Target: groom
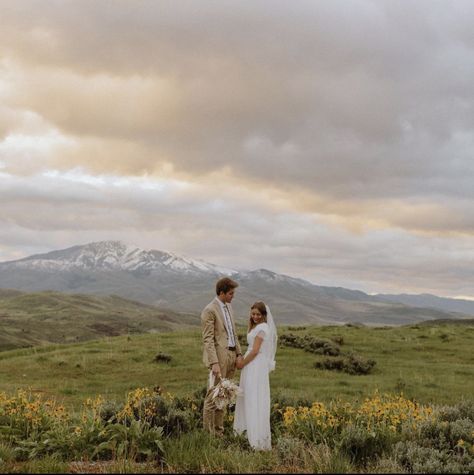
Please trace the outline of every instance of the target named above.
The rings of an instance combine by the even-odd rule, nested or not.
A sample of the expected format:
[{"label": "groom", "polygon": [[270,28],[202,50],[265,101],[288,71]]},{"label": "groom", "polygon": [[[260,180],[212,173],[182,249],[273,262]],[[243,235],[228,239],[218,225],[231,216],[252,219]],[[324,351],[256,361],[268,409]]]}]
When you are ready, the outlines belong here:
[{"label": "groom", "polygon": [[[236,330],[231,303],[238,284],[230,278],[226,277],[219,280],[216,284],[216,297],[203,310],[201,316],[204,349],[203,356],[203,362],[213,373],[215,384],[222,378],[232,378],[237,364],[241,362],[242,358],[241,350]],[[212,399],[212,387],[209,387],[204,401],[203,414],[203,425],[206,430],[217,435],[223,435],[224,410],[217,409]]]}]

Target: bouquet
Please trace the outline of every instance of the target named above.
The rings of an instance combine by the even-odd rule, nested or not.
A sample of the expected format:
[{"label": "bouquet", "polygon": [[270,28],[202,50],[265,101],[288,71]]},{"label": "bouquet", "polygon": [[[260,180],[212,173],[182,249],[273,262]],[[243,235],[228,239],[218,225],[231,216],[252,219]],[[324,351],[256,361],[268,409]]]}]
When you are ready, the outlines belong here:
[{"label": "bouquet", "polygon": [[242,391],[240,387],[236,383],[231,380],[224,378],[222,378],[217,385],[213,388],[212,395],[212,399],[214,402],[217,409],[221,410],[230,404],[235,403],[236,398]]}]

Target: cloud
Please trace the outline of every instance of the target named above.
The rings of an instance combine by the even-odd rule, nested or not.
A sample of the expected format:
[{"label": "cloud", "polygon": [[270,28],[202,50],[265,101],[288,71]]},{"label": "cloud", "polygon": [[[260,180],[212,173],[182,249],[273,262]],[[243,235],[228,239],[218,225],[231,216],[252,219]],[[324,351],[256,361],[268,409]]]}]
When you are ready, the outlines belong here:
[{"label": "cloud", "polygon": [[277,207],[271,199],[266,199],[257,189],[240,196],[233,187],[227,187],[219,195],[226,194],[225,199],[215,198],[207,185],[167,180],[160,182],[144,178],[127,178],[109,175],[93,176],[77,171],[67,173],[51,172],[42,176],[24,177],[1,174],[0,257],[4,260],[18,258],[18,247],[31,254],[103,239],[120,239],[147,248],[169,250],[226,266],[250,269],[263,267],[291,275],[297,275],[323,285],[339,285],[370,291],[402,291],[408,281],[412,290],[455,295],[472,293],[471,279],[474,250],[470,239],[460,236],[447,238],[416,236],[400,230],[374,230],[358,235],[327,222],[324,217]]},{"label": "cloud", "polygon": [[[465,269],[456,262],[449,266],[448,247],[461,243],[468,263],[471,255],[464,245],[474,235],[474,161],[474,69],[473,2],[459,0],[448,9],[444,2],[339,1],[315,2],[258,1],[254,2],[55,1],[3,2],[0,38],[0,162],[0,184],[9,201],[1,211],[3,219],[18,226],[60,233],[77,229],[89,236],[110,232],[128,235],[141,228],[170,244],[185,222],[186,232],[177,249],[206,254],[206,245],[225,256],[224,242],[244,243],[241,256],[253,256],[262,244],[257,238],[252,249],[249,234],[272,229],[268,268],[278,253],[295,252],[287,267],[306,275],[305,262],[326,266],[341,279],[343,269],[354,269],[353,280],[364,261],[355,259],[351,243],[365,243],[360,255],[367,256],[374,236],[381,236],[376,245],[393,250],[401,239],[405,253],[424,269],[425,256],[414,251],[439,239],[440,261],[464,282]],[[344,248],[340,258],[332,253],[334,236],[343,236]],[[399,259],[408,271],[395,279],[416,278],[409,260]],[[333,264],[316,253],[314,262],[309,253],[314,247],[327,250]],[[373,283],[391,270],[374,267]],[[80,173],[108,184],[76,181]],[[212,242],[197,243],[212,228]],[[29,209],[34,202],[38,209],[34,216]],[[158,189],[141,188],[145,182]],[[104,219],[113,209],[114,219]]]}]

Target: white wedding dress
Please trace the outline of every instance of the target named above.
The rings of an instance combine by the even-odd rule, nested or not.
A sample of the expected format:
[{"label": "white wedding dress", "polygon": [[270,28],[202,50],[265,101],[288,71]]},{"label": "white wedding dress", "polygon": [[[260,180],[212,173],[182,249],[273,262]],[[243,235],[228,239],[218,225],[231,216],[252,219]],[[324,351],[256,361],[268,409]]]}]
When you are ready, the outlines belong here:
[{"label": "white wedding dress", "polygon": [[272,344],[272,336],[268,323],[259,323],[247,335],[248,349],[245,356],[250,352],[257,335],[263,339],[258,355],[247,365],[243,369],[241,373],[240,386],[242,393],[237,396],[234,421],[234,431],[240,434],[247,430],[247,437],[251,446],[259,450],[271,450],[270,411],[270,396],[269,373],[274,367]]}]

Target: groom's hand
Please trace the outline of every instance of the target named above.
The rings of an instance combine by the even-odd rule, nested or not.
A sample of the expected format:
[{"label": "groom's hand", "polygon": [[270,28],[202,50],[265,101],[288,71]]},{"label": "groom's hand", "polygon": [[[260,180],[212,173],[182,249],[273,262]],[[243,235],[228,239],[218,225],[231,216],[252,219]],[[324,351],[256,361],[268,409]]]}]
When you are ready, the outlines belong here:
[{"label": "groom's hand", "polygon": [[211,368],[212,371],[215,376],[221,377],[221,372],[220,365],[218,363],[214,363]]},{"label": "groom's hand", "polygon": [[240,370],[241,369],[243,368],[243,357],[240,355],[239,355],[236,360],[236,368]]}]

